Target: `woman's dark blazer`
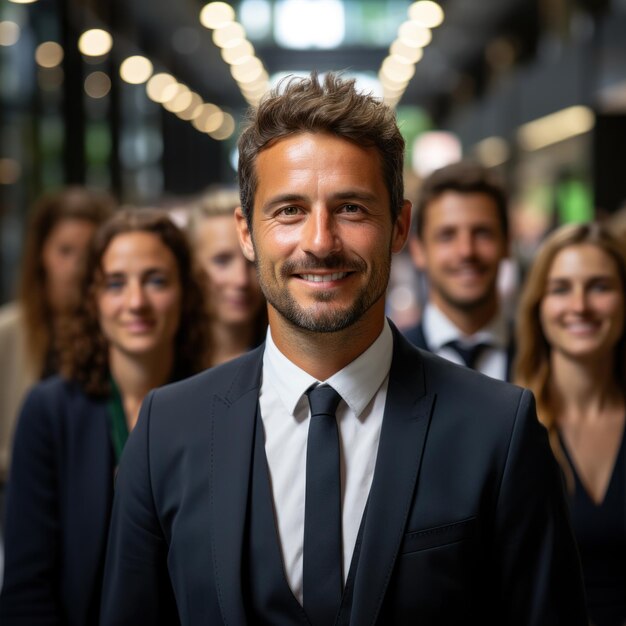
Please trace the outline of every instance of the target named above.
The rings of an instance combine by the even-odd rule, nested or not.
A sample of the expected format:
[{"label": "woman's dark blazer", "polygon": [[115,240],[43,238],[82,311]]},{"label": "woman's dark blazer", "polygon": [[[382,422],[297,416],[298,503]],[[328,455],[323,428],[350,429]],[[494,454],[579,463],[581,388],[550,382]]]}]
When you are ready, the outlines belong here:
[{"label": "woman's dark blazer", "polygon": [[5,563],[4,586],[0,595],[0,623],[4,626],[39,626],[57,624],[80,626],[97,624],[103,564],[113,493],[114,460],[110,439],[106,401],[91,398],[75,383],[55,377],[36,385],[26,398],[17,426],[7,492],[5,522]]}]

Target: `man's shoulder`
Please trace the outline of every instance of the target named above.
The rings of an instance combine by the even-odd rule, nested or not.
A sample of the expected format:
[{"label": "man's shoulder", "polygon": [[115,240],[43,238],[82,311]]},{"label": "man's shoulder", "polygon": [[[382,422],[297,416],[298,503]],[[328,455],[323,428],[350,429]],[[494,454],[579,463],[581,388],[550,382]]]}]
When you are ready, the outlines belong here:
[{"label": "man's shoulder", "polygon": [[427,350],[428,348],[425,338],[423,326],[421,322],[411,327],[406,328],[401,331],[404,337],[415,346],[424,350]]},{"label": "man's shoulder", "polygon": [[454,412],[473,415],[478,419],[483,419],[480,415],[515,413],[524,390],[515,385],[492,378],[469,368],[459,365],[410,343],[406,337],[399,337],[396,343],[397,371],[401,372],[400,376],[404,379],[410,379],[419,376],[423,381],[425,392],[437,396],[437,406],[443,405]]},{"label": "man's shoulder", "polygon": [[206,406],[206,402],[213,396],[217,395],[228,404],[232,403],[236,398],[259,386],[264,344],[237,358],[223,364],[210,368],[190,377],[161,387],[153,392],[151,402],[160,406],[166,405],[179,408],[183,407]]}]

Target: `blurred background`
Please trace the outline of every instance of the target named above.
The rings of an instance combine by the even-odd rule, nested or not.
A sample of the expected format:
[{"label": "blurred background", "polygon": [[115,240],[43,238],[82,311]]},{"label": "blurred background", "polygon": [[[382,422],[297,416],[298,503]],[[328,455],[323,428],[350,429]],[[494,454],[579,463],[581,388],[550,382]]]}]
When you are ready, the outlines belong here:
[{"label": "blurred background", "polygon": [[[588,220],[597,216],[618,221],[626,193],[623,158],[626,135],[626,0],[443,0],[439,3],[396,0],[250,0],[204,3],[197,0],[0,0],[0,303],[13,296],[28,209],[42,192],[71,183],[112,191],[122,204],[163,206],[174,210],[210,184],[235,182],[236,138],[247,108],[284,75],[340,70],[395,107],[408,146],[406,180],[409,199],[418,192],[421,179],[436,167],[469,156],[499,171],[510,191],[515,254],[524,264],[545,232],[560,222]],[[401,319],[403,310],[415,311],[414,290],[402,286],[389,301]]]}]

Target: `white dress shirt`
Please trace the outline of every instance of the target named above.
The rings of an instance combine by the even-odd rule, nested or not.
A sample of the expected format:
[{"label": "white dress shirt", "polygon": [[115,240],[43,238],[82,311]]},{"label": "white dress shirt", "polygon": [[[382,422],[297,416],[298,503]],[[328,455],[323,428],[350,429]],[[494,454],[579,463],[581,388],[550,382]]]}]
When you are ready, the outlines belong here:
[{"label": "white dress shirt", "polygon": [[393,350],[393,336],[386,319],[383,330],[372,345],[354,361],[325,381],[318,381],[294,364],[281,353],[274,343],[269,328],[263,360],[262,381],[259,401],[265,436],[265,446],[280,544],[287,581],[296,598],[303,603],[303,547],[304,533],[307,441],[310,412],[306,391],[315,383],[324,382],[333,387],[342,397],[336,412],[339,430],[341,471],[343,574],[345,584],[359,528],[373,478],[386,398],[389,372]]},{"label": "white dress shirt", "polygon": [[457,364],[464,365],[463,361],[458,352],[446,344],[457,339],[464,346],[470,347],[479,343],[489,344],[480,354],[477,359],[475,369],[493,378],[505,381],[507,377],[508,355],[508,348],[510,340],[510,327],[504,316],[500,314],[496,315],[486,326],[476,333],[470,336],[466,335],[447,318],[440,309],[429,301],[423,310],[422,325],[425,338],[430,351]]}]

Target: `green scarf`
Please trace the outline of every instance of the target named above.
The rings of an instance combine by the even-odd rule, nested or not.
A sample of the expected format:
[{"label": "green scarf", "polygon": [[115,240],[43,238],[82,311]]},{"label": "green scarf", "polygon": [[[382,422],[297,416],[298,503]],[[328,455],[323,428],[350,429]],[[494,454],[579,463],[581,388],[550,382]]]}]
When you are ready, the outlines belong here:
[{"label": "green scarf", "polygon": [[109,416],[109,425],[111,440],[115,456],[116,467],[118,465],[125,445],[129,435],[128,427],[119,389],[110,375],[111,394],[107,404]]}]

